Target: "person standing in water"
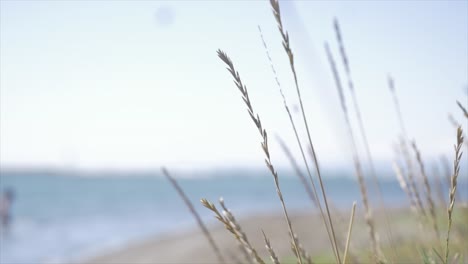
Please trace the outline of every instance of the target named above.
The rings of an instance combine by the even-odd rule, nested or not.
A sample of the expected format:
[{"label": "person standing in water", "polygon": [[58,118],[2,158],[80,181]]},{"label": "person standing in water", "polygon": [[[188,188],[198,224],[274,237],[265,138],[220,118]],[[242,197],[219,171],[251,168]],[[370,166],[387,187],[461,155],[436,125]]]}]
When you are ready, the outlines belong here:
[{"label": "person standing in water", "polygon": [[7,230],[9,227],[11,223],[11,209],[14,198],[14,191],[11,189],[6,189],[2,194],[0,198],[0,221],[2,229],[3,229]]}]

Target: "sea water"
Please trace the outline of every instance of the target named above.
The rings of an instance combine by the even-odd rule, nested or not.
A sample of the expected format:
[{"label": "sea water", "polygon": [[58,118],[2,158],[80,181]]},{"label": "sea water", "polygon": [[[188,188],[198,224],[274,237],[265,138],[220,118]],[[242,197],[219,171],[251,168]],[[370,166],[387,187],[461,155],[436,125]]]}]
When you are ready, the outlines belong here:
[{"label": "sea water", "polygon": [[[0,189],[10,188],[14,190],[15,196],[12,208],[12,225],[7,229],[2,227],[0,241],[0,263],[8,264],[55,263],[76,261],[108,250],[117,249],[135,241],[166,234],[172,231],[196,227],[196,223],[181,199],[167,180],[159,173],[104,173],[86,174],[62,172],[30,171],[21,173],[3,171],[0,176]],[[201,206],[198,199],[206,198],[216,203],[218,197],[223,197],[227,205],[236,216],[245,216],[254,212],[273,212],[281,210],[271,175],[266,171],[251,171],[231,170],[187,174],[177,180],[189,197],[204,220],[210,223],[215,221],[211,212]],[[324,180],[329,199],[338,207],[348,210],[354,200],[360,201],[359,187],[352,175],[335,175]],[[315,210],[301,183],[293,173],[282,173],[280,183],[286,204],[290,210],[310,212]],[[386,204],[394,207],[407,206],[407,201],[397,182],[391,177],[381,181]]]}]

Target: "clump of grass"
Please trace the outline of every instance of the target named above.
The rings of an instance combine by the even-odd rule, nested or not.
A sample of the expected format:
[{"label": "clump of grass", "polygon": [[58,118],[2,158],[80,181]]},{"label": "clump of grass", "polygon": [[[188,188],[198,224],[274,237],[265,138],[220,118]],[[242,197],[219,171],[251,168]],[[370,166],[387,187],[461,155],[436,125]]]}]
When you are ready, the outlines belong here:
[{"label": "clump of grass", "polygon": [[414,169],[413,162],[409,153],[409,149],[408,144],[409,140],[402,114],[398,98],[396,92],[395,88],[394,79],[389,75],[387,79],[388,87],[392,95],[395,108],[397,114],[402,135],[400,142],[401,152],[406,164],[407,170],[409,188],[411,189],[411,193],[416,204],[418,210],[421,215],[420,217],[424,219],[427,215],[422,202],[414,177]]},{"label": "clump of grass", "polygon": [[416,156],[416,158],[420,168],[420,172],[422,176],[426,192],[426,202],[429,207],[429,211],[431,218],[432,223],[436,238],[439,238],[439,229],[437,224],[434,199],[433,201],[431,187],[425,169],[424,164],[422,160],[421,154],[415,142],[413,140],[412,145],[412,146]]},{"label": "clump of grass", "polygon": [[[351,70],[349,64],[349,60],[346,52],[344,43],[339,23],[337,18],[334,19],[334,26],[336,38],[339,46],[339,49],[346,75],[348,83],[348,87],[350,92],[355,112],[356,117],[359,125],[359,129],[364,145],[368,163],[369,163],[371,176],[378,194],[380,205],[384,215],[385,227],[387,235],[388,240],[392,246],[394,244],[392,236],[393,237],[390,225],[388,219],[387,210],[382,193],[382,189],[378,179],[372,155],[362,117],[360,108],[358,103],[353,80],[351,74]],[[394,255],[395,254],[395,250],[393,250]]]},{"label": "clump of grass", "polygon": [[448,226],[446,240],[445,259],[445,263],[448,263],[449,251],[449,247],[450,233],[452,225],[452,216],[454,208],[456,197],[455,195],[457,190],[457,181],[460,169],[460,163],[463,152],[461,151],[461,147],[463,143],[464,139],[463,135],[463,131],[461,127],[458,127],[457,132],[457,142],[454,147],[455,151],[455,155],[453,167],[453,172],[451,178],[451,185],[449,195],[449,204],[447,212],[448,212]]},{"label": "clump of grass", "polygon": [[403,174],[402,169],[398,164],[397,162],[393,162],[393,169],[395,173],[397,179],[399,183],[400,187],[405,193],[410,203],[410,207],[412,211],[418,214],[418,210],[414,200],[412,196],[411,190],[408,185],[409,185]]},{"label": "clump of grass", "polygon": [[217,256],[219,262],[222,263],[226,263],[226,262],[218,246],[215,242],[212,236],[191,202],[183,190],[174,178],[172,177],[167,169],[163,167],[162,170],[163,173],[168,180],[175,189],[186,205],[196,220],[205,237],[206,237],[214,251]]},{"label": "clump of grass", "polygon": [[[311,185],[307,184],[307,180],[286,144],[278,136],[278,141],[305,188],[307,193],[312,201],[320,210],[321,217],[324,223],[336,263],[345,264],[351,256],[350,250],[351,236],[354,224],[356,202],[353,203],[343,255],[341,258],[319,165],[317,156],[312,141],[299,87],[294,60],[294,56],[291,49],[289,36],[282,23],[279,4],[277,0],[269,0],[281,35],[283,48],[288,57],[300,106],[302,117],[307,134],[308,146],[315,168],[326,210],[324,213],[312,176],[297,129],[290,111],[260,27],[259,32],[276,82],[283,100],[283,105],[287,113],[296,138]],[[420,226],[424,232],[422,219],[430,214],[434,231],[439,242],[439,229],[436,218],[436,209],[432,196],[431,189],[419,149],[413,141],[412,145],[419,167],[419,172],[422,177],[426,196],[426,203],[429,208],[427,213],[418,188],[415,180],[416,170],[410,154],[409,141],[395,89],[393,79],[389,76],[388,85],[392,94],[402,134],[399,146],[406,166],[406,172],[396,162],[394,166],[400,186],[409,198],[411,209],[417,214]],[[289,235],[289,242],[296,261],[300,264],[305,263],[312,263],[312,259],[300,242],[297,235],[294,231],[284,200],[279,183],[279,176],[272,163],[268,140],[267,130],[263,127],[259,115],[255,113],[247,90],[228,55],[219,49],[217,55],[225,64],[242,96],[250,117],[255,125],[262,139],[261,143],[266,165],[273,178],[277,194],[281,204]],[[379,243],[377,232],[364,179],[364,175],[348,111],[340,78],[330,50],[326,43],[325,47],[335,82],[351,145],[354,167],[358,181],[365,212],[365,224],[360,228],[367,228],[369,232],[372,248],[359,252],[368,255],[372,253],[374,262],[381,263],[386,261],[384,254]],[[387,235],[393,251],[405,249],[414,255],[414,252],[422,251],[422,260],[426,263],[435,263],[434,256],[427,250],[421,246],[424,242],[415,243],[406,241],[406,244],[394,244],[379,183],[375,170],[360,111],[357,101],[348,61],[337,19],[334,24],[341,55],[362,137],[365,144],[367,157],[385,215]],[[246,257],[248,263],[265,263],[251,243],[232,213],[221,198],[219,203],[223,210],[219,212],[214,204],[205,199],[200,200],[203,205],[214,213],[216,217],[235,238]],[[450,190],[448,211],[448,226],[445,251],[445,259],[433,248],[434,252],[442,262],[448,263],[450,234],[452,227],[454,205],[457,195],[457,178],[460,170],[461,148],[463,141],[463,130],[458,126],[457,133],[457,143],[455,147],[455,158],[453,172],[449,177]],[[207,236],[215,251],[219,250],[190,203],[183,191],[165,169],[162,170],[187,204]],[[279,259],[268,238],[262,230],[265,245],[272,263],[279,264]],[[457,102],[463,113],[467,116],[466,110],[461,104]],[[329,253],[326,263],[332,262],[332,257]],[[457,252],[451,260],[455,260],[460,256]],[[454,230],[457,226],[457,217],[455,217]],[[395,259],[401,259],[398,251]],[[220,262],[225,262],[220,253]],[[445,204],[444,199],[441,199],[441,204]],[[454,246],[450,251],[458,249]],[[316,262],[319,256],[314,256]]]},{"label": "clump of grass", "polygon": [[364,179],[362,167],[358,154],[356,143],[354,137],[354,135],[349,118],[348,112],[341,83],[332,54],[327,43],[325,43],[325,49],[327,56],[328,60],[330,64],[333,75],[341,104],[341,108],[344,115],[347,130],[352,151],[352,156],[354,163],[355,170],[358,181],[362,199],[365,211],[365,219],[369,228],[369,232],[372,246],[374,251],[374,258],[379,262],[385,262],[378,241],[374,223],[369,202],[367,190]]}]

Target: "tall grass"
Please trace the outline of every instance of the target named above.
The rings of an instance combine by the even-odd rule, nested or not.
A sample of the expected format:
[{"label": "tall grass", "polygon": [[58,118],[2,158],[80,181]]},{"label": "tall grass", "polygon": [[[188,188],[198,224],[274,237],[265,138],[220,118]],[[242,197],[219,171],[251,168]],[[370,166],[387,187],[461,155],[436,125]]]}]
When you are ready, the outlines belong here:
[{"label": "tall grass", "polygon": [[[286,144],[278,137],[277,138],[279,142],[284,153],[285,153],[294,169],[301,180],[302,183],[305,188],[307,193],[312,201],[317,207],[319,210],[327,232],[330,242],[335,253],[336,258],[339,260],[339,254],[335,245],[336,239],[333,239],[334,235],[331,234],[330,226],[329,222],[325,216],[320,200],[317,193],[317,189],[312,177],[308,162],[306,158],[303,146],[299,137],[297,128],[291,113],[285,97],[280,83],[272,60],[266,43],[263,36],[260,26],[259,25],[259,30],[263,46],[264,46],[268,60],[270,64],[273,74],[281,96],[283,101],[283,105],[287,114],[296,139],[296,141],[300,150],[302,158],[308,174],[311,185],[308,184],[304,176],[300,170],[297,163],[292,155],[289,150]],[[275,16],[276,14],[275,8],[273,8]],[[279,13],[279,5],[277,10]],[[295,74],[295,70],[293,70],[293,74]],[[300,99],[300,91],[298,95]]]},{"label": "tall grass", "polygon": [[351,124],[341,83],[336,67],[335,62],[332,56],[331,52],[327,43],[325,43],[325,49],[327,56],[335,82],[336,88],[337,88],[340,101],[341,108],[344,116],[345,121],[350,144],[351,144],[352,153],[352,157],[354,162],[355,171],[358,181],[362,199],[365,211],[365,219],[368,226],[375,259],[379,262],[385,262],[378,241],[377,234],[370,206],[369,201],[366,184],[365,184],[363,171],[361,163],[358,154],[357,146],[355,141],[354,134]]},{"label": "tall grass", "polygon": [[346,244],[343,256],[343,264],[346,264],[350,242],[354,220],[356,206],[356,202],[354,200],[352,207],[351,214],[349,222],[348,232],[346,240]]},{"label": "tall grass", "polygon": [[280,264],[279,260],[270,243],[270,241],[265,234],[263,230],[262,229],[262,233],[264,238],[265,243],[265,247],[266,247],[270,255],[271,260],[273,264]]},{"label": "tall grass", "polygon": [[457,132],[457,142],[455,146],[454,145],[455,155],[453,167],[453,172],[451,178],[451,185],[449,195],[449,204],[447,212],[448,214],[448,224],[446,240],[445,257],[445,263],[448,263],[449,251],[449,247],[450,233],[453,219],[452,218],[456,198],[455,194],[457,189],[457,181],[460,170],[460,163],[463,152],[461,150],[462,145],[464,140],[462,127],[458,127]]},{"label": "tall grass", "polygon": [[[304,164],[306,168],[309,179],[312,179],[310,168],[304,153],[303,147],[299,137],[297,128],[293,118],[292,117],[291,112],[286,99],[283,92],[282,87],[279,81],[276,70],[270,55],[267,45],[265,41],[260,27],[258,27],[262,42],[274,76],[277,85],[281,96],[283,101],[283,105],[287,114],[296,139],[296,141],[301,152],[302,157]],[[322,216],[324,216],[323,211],[316,190],[315,183],[311,180],[312,187],[311,189],[307,183],[305,178],[300,171],[297,162],[295,161],[286,145],[278,136],[277,138],[282,148],[285,153],[301,179],[305,187],[307,192],[313,196],[310,196],[316,206],[320,209]],[[326,220],[325,222],[326,228],[330,238],[329,229]]]},{"label": "tall grass", "polygon": [[[393,245],[393,237],[389,221],[386,207],[382,192],[382,188],[378,179],[367,135],[364,125],[361,112],[357,98],[355,90],[354,82],[352,78],[349,60],[345,47],[343,38],[339,23],[337,17],[334,20],[334,25],[335,33],[338,44],[343,66],[346,74],[348,86],[355,111],[355,115],[359,125],[359,129],[361,136],[365,149],[367,160],[370,167],[370,171],[378,196],[379,200],[379,204],[384,215],[385,227],[388,241]],[[396,253],[394,248],[392,248],[394,254]]]},{"label": "tall grass", "polygon": [[220,222],[224,224],[225,228],[232,234],[241,245],[255,263],[260,264],[264,264],[264,262],[255,249],[251,244],[248,239],[246,235],[230,211],[226,208],[222,199],[220,199],[220,203],[224,209],[222,215],[218,210],[214,204],[205,199],[201,199],[201,203],[215,214],[215,216]]},{"label": "tall grass", "polygon": [[458,101],[456,101],[457,104],[459,108],[460,108],[464,115],[464,117],[468,119],[468,112],[466,108]]},{"label": "tall grass", "polygon": [[407,174],[408,184],[412,197],[416,203],[416,207],[419,213],[421,218],[426,218],[427,214],[424,208],[416,182],[414,178],[415,172],[413,161],[409,153],[409,139],[406,128],[403,118],[401,109],[395,87],[394,80],[391,76],[388,76],[388,87],[392,95],[395,108],[399,122],[400,127],[402,134],[400,141],[401,152],[405,161],[407,169]]},{"label": "tall grass", "polygon": [[[401,135],[399,145],[398,155],[403,158],[404,166],[394,163],[395,172],[400,186],[408,198],[411,210],[415,212],[422,231],[426,231],[425,219],[430,218],[435,236],[433,241],[418,241],[418,245],[411,245],[411,251],[418,247],[423,248],[422,261],[435,264],[438,259],[446,264],[449,263],[450,249],[450,237],[454,220],[453,213],[456,207],[458,178],[462,153],[461,146],[464,141],[462,128],[458,126],[453,169],[446,182],[450,185],[449,200],[447,210],[447,231],[444,257],[435,250],[435,246],[441,239],[439,234],[441,230],[437,213],[438,208],[433,198],[431,186],[420,151],[413,140],[411,145],[415,155],[410,155],[410,142],[392,77],[388,77],[388,88],[390,89],[399,123]],[[344,264],[351,258],[352,234],[355,224],[356,201],[353,205],[345,239],[337,240],[337,234],[330,210],[331,204],[328,199],[317,154],[314,147],[297,77],[296,66],[289,35],[283,24],[279,2],[275,0],[269,0],[279,30],[283,48],[287,56],[299,105],[304,129],[307,135],[307,142],[304,146],[299,137],[300,127],[294,121],[261,29],[258,27],[263,46],[293,132],[302,157],[302,162],[307,172],[308,180],[287,144],[277,135],[278,142],[304,187],[311,201],[319,210],[332,250],[335,263]],[[292,253],[299,264],[315,262],[300,241],[292,223],[281,189],[279,176],[272,162],[268,134],[261,121],[259,114],[255,112],[246,86],[243,82],[230,57],[223,50],[218,50],[217,55],[225,65],[240,93],[249,115],[261,138],[261,146],[266,166],[273,179],[277,195],[280,202],[289,238]],[[386,259],[378,237],[378,232],[372,212],[371,203],[365,182],[364,171],[359,155],[358,147],[340,77],[330,48],[326,43],[325,50],[338,94],[340,105],[347,131],[348,140],[351,146],[351,155],[364,209],[364,218],[371,247],[370,254],[374,263],[393,262]],[[376,170],[356,95],[350,67],[338,21],[334,19],[334,28],[339,47],[341,59],[345,70],[348,87],[359,127],[360,135],[364,143],[367,161],[370,167],[370,176],[373,178],[384,214],[385,228],[389,244],[396,259],[403,249],[394,240]],[[247,262],[262,264],[266,263],[260,252],[256,250],[232,212],[227,208],[222,197],[219,201],[221,211],[212,203],[205,199],[200,199],[203,206],[210,210],[240,245]],[[163,169],[164,173],[186,204],[196,219],[221,263],[225,261],[221,252],[184,192],[167,170]],[[273,264],[279,264],[282,259],[278,256],[265,232],[261,230],[267,255]],[[315,175],[320,185],[321,197],[319,196],[304,148],[309,149],[315,169]],[[430,243],[435,254],[427,254],[425,245]],[[353,255],[351,261],[362,263],[362,253],[356,259]],[[460,259],[460,253],[453,254],[452,260]],[[441,198],[440,206],[445,208],[445,200]],[[466,117],[466,109],[457,102]],[[343,254],[341,254],[338,242],[343,246]],[[422,182],[415,179],[417,175],[421,176]],[[419,170],[415,167],[413,157],[416,160]],[[438,190],[439,197],[443,191]]]},{"label": "tall grass", "polygon": [[227,54],[220,50],[218,50],[218,55],[221,60],[228,66],[228,70],[231,74],[237,87],[242,94],[242,98],[248,110],[250,116],[262,138],[261,146],[265,155],[265,163],[273,177],[278,197],[281,203],[285,219],[288,227],[289,233],[294,250],[294,252],[297,257],[300,264],[302,264],[302,258],[299,250],[298,241],[294,236],[295,236],[292,226],[284,201],[282,193],[280,188],[278,175],[271,161],[268,140],[267,131],[263,127],[259,115],[254,112],[249,96],[248,91],[245,85],[243,84],[239,74],[236,70],[231,60],[227,55]]},{"label": "tall grass", "polygon": [[290,163],[297,176],[298,176],[301,182],[304,187],[307,194],[311,200],[317,207],[318,209],[319,205],[319,202],[314,194],[313,190],[308,183],[306,178],[302,172],[300,168],[287,145],[286,144],[279,136],[277,136],[277,140],[283,152],[286,156]]},{"label": "tall grass", "polygon": [[[280,8],[278,0],[269,0],[273,11],[273,14],[277,22],[278,28],[282,39],[282,43],[285,51],[288,57],[291,71],[293,76],[297,94],[304,123],[310,148],[312,153],[312,156],[316,170],[317,176],[319,181],[326,210],[327,216],[326,219],[321,209],[322,218],[324,219],[325,225],[330,227],[331,235],[330,241],[334,250],[335,255],[338,263],[341,263],[340,255],[336,239],[333,223],[331,216],[328,202],[327,197],[324,186],[316,152],[311,138],[310,131],[305,112],[300,90],[294,61],[294,56],[292,50],[290,46],[290,41],[289,37],[288,32],[284,29],[281,16]],[[310,180],[313,185],[312,177]]]},{"label": "tall grass", "polygon": [[429,213],[431,218],[432,224],[436,238],[439,239],[439,230],[436,218],[436,210],[434,201],[432,197],[432,193],[431,186],[429,182],[428,176],[427,176],[424,164],[422,160],[421,154],[415,142],[413,140],[412,145],[412,146],[416,156],[416,158],[420,168],[420,173],[422,176],[424,185],[426,192],[425,191],[426,197],[426,203],[429,207]]}]

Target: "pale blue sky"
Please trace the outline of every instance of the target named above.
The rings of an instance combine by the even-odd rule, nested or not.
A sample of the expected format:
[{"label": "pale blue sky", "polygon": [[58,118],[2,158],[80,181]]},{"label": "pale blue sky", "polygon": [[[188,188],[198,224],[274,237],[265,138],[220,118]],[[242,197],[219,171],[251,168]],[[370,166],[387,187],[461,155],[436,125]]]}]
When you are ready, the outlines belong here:
[{"label": "pale blue sky", "polygon": [[[5,1],[1,0],[0,49],[0,161],[2,166],[73,166],[83,168],[151,168],[163,165],[184,168],[198,167],[263,166],[263,158],[257,133],[246,112],[238,91],[216,54],[219,47],[230,55],[249,90],[251,99],[271,137],[273,160],[280,165],[287,164],[273,137],[276,132],[287,140],[295,153],[297,148],[259,36],[257,25],[261,26],[290,105],[298,104],[287,60],[268,1]],[[348,164],[351,160],[338,99],[323,49],[324,40],[329,42],[337,60],[338,56],[332,23],[333,17],[339,18],[372,150],[377,160],[389,160],[393,157],[392,145],[400,131],[386,83],[387,72],[394,76],[407,128],[411,137],[416,138],[424,156],[430,158],[445,153],[452,155],[452,146],[455,141],[453,129],[446,118],[449,111],[462,123],[462,117],[455,104],[455,99],[467,103],[468,67],[468,1],[302,1],[298,2],[281,2],[283,17],[297,60],[298,73],[315,144],[321,162],[329,166]]]}]

